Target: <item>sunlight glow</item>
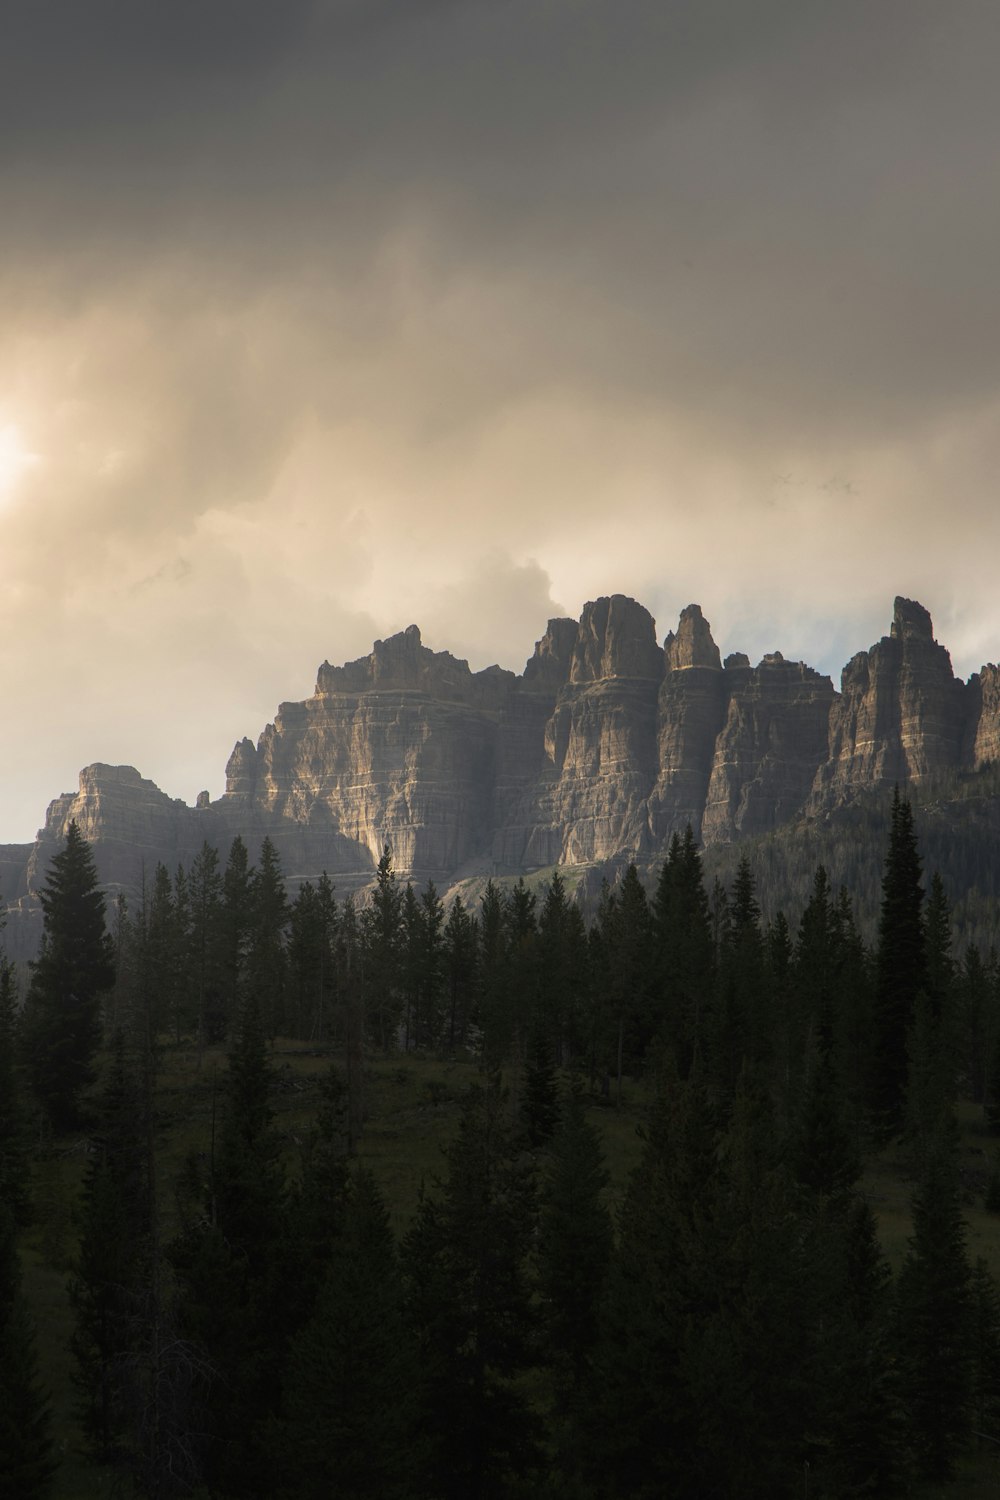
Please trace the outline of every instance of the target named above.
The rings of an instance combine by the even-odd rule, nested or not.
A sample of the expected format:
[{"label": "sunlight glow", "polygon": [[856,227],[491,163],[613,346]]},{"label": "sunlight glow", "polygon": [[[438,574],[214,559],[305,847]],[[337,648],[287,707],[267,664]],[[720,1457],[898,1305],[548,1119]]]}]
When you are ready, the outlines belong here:
[{"label": "sunlight glow", "polygon": [[11,495],[18,480],[24,471],[38,463],[40,457],[28,449],[23,442],[19,429],[12,423],[0,425],[0,501]]}]

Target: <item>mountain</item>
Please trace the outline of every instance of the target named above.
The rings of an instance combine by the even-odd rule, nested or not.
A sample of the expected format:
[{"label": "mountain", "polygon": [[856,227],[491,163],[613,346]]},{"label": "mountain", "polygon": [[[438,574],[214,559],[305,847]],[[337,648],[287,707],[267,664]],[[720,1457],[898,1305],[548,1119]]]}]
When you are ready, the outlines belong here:
[{"label": "mountain", "polygon": [[366,886],[386,842],[400,875],[443,888],[566,864],[592,879],[632,858],[647,869],[662,859],[671,835],[689,823],[708,849],[820,824],[896,783],[916,789],[980,772],[1000,757],[1000,668],[990,663],[966,683],[954,677],[947,650],[934,640],[931,617],[921,604],[897,597],[889,634],[844,666],[839,693],[829,678],[774,651],[754,665],[740,652],[722,659],[699,605],[688,606],[660,646],[650,612],[631,598],[616,595],[586,604],[579,620],[552,619],[521,676],[496,666],[472,673],[466,661],[424,647],[416,625],[374,646],[370,655],[341,666],[322,663],[312,697],[280,707],[257,741],[239,740],[228,762],[225,794],[213,803],[204,792],[193,808],[166,795],[131,767],[94,764],[81,771],[79,791],[55,798],[34,844],[0,846],[0,887],[9,906],[9,948],[24,956],[38,940],[38,885],[72,818],[93,844],[100,876],[109,890],[135,891],[161,860],[171,869],[190,861],[206,839],[224,852],[238,832],[253,853],[266,835],[273,840],[292,883],[329,871],[341,893]]}]

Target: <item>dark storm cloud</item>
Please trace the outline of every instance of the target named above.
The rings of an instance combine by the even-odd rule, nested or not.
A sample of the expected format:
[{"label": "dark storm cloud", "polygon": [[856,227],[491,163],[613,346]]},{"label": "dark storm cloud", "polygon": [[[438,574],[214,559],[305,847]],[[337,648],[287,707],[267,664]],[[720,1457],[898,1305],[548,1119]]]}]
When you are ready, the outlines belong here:
[{"label": "dark storm cloud", "polygon": [[7,244],[45,262],[77,249],[76,286],[99,283],[142,257],[183,250],[210,258],[238,292],[262,279],[291,282],[306,267],[325,267],[377,310],[384,294],[372,261],[393,233],[411,233],[432,278],[489,273],[516,299],[539,309],[523,326],[514,356],[611,393],[654,392],[753,426],[788,402],[808,428],[831,422],[904,426],[914,407],[970,398],[992,378],[999,312],[991,281],[1000,245],[1000,214],[992,188],[996,111],[991,63],[1000,42],[1000,10],[984,5],[879,4],[613,3],[330,3],[188,0],[177,3],[31,3],[7,6],[0,83]]},{"label": "dark storm cloud", "polygon": [[[8,0],[0,9],[0,648],[7,699],[26,703],[40,678],[35,658],[59,663],[50,698],[80,730],[70,769],[95,754],[86,717],[147,685],[150,744],[157,709],[184,717],[191,683],[221,767],[227,737],[254,729],[322,658],[345,658],[416,619],[430,645],[519,667],[549,614],[611,589],[632,592],[656,610],[661,637],[692,598],[702,602],[725,648],[807,655],[830,670],[884,629],[895,591],[924,597],[966,671],[999,648],[992,570],[1000,423],[996,58],[1000,53],[1000,9],[991,3],[871,0],[437,0]],[[137,712],[103,756],[144,760]],[[108,674],[99,693],[82,689],[92,659]]]}]

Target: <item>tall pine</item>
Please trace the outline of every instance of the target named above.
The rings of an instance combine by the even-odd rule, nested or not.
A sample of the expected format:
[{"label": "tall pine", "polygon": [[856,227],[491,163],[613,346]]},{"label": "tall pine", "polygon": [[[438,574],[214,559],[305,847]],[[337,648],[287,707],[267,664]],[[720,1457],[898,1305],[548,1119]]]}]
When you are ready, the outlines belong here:
[{"label": "tall pine", "polygon": [[879,1136],[896,1134],[903,1124],[908,1076],[907,1038],[914,1020],[919,992],[927,990],[928,980],[923,904],[922,869],[910,802],[902,798],[897,787],[893,797],[889,842],[884,869],[877,952],[874,1018],[874,1052],[871,1099],[872,1120]]},{"label": "tall pine", "polygon": [[70,1127],[80,1122],[81,1095],[94,1080],[96,1056],[102,1035],[101,1000],[115,980],[114,947],[105,927],[105,900],[99,888],[93,854],[74,820],[68,826],[64,848],[53,858],[40,894],[43,915],[43,933],[40,954],[33,964],[25,1011],[23,1033],[27,1065],[35,1093],[57,1130]]}]

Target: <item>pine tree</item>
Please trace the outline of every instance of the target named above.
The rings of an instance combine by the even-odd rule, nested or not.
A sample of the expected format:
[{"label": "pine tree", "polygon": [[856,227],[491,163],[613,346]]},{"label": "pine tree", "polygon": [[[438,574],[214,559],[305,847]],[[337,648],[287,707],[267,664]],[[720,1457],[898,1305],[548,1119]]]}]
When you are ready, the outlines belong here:
[{"label": "pine tree", "polygon": [[24,1225],[29,1218],[30,1200],[29,1184],[30,1174],[27,1113],[22,1084],[17,1029],[16,1002],[16,983],[12,963],[0,953],[0,1204],[6,1205],[18,1225]]},{"label": "pine tree", "polygon": [[490,879],[481,899],[479,925],[478,1008],[482,1035],[482,1065],[488,1075],[499,1069],[511,1056],[513,1045],[513,1020],[509,996],[509,959],[504,904],[498,887]]},{"label": "pine tree", "polygon": [[268,1036],[272,1037],[287,1029],[286,994],[288,970],[284,936],[289,920],[289,909],[280,859],[270,838],[265,838],[261,847],[259,861],[252,874],[249,892],[248,992],[253,998]]},{"label": "pine tree", "polygon": [[862,1165],[855,1138],[845,1118],[835,1075],[831,1051],[827,1049],[815,1057],[805,1085],[804,1099],[795,1142],[794,1170],[798,1181],[818,1193],[833,1196],[849,1191],[860,1175]]},{"label": "pine tree", "polygon": [[324,871],[315,887],[310,881],[303,882],[289,913],[288,959],[291,1026],[294,1035],[321,1043],[332,1033],[336,1041],[337,1021],[337,973],[336,952],[340,921],[332,883]]},{"label": "pine tree", "polygon": [[553,874],[544,899],[538,922],[539,981],[541,1001],[547,1020],[557,1063],[564,1067],[571,1057],[580,1053],[584,1044],[583,1029],[583,1006],[586,984],[586,933],[579,908],[569,899],[564,882],[557,869]]},{"label": "pine tree", "polygon": [[582,1383],[587,1363],[598,1337],[598,1315],[612,1251],[612,1224],[603,1200],[608,1180],[598,1137],[587,1119],[585,1101],[579,1088],[572,1088],[566,1098],[562,1119],[551,1141],[548,1164],[542,1181],[536,1254],[547,1354],[554,1364],[556,1385],[564,1409]]},{"label": "pine tree", "polygon": [[21,1289],[21,1275],[15,1240],[15,1224],[9,1209],[0,1201],[0,1493],[18,1500],[40,1500],[49,1493],[50,1479],[55,1469],[50,1432],[50,1416],[48,1404],[39,1382],[33,1330],[29,1321]]},{"label": "pine tree", "polygon": [[971,1288],[972,1310],[972,1390],[974,1431],[977,1441],[1000,1442],[1000,1291],[984,1259],[979,1256],[972,1269]]},{"label": "pine tree", "polygon": [[688,1075],[702,1037],[703,1023],[711,998],[714,979],[714,951],[709,903],[704,886],[701,859],[690,823],[682,836],[674,834],[657,886],[652,906],[660,1034],[675,1049],[682,1077]]},{"label": "pine tree", "polygon": [[531,1025],[528,1041],[523,1092],[520,1109],[521,1119],[528,1147],[535,1150],[544,1145],[551,1137],[559,1120],[559,1100],[553,1051],[546,1019],[537,1012]]},{"label": "pine tree", "polygon": [[347,1140],[349,1154],[355,1153],[363,1132],[365,1117],[364,1069],[365,1011],[366,1001],[361,938],[352,896],[348,896],[344,904],[337,948],[337,986],[342,1005],[345,1075],[347,1099]]},{"label": "pine tree", "polygon": [[666,1494],[696,1495],[695,1480],[700,1461],[696,1411],[689,1396],[685,1370],[688,1330],[703,1300],[702,1221],[713,1196],[718,1165],[714,1126],[705,1091],[697,1077],[664,1088],[655,1101],[639,1166],[633,1171],[618,1218],[618,1244],[610,1264],[591,1369],[577,1414],[576,1457],[593,1493],[653,1500]]},{"label": "pine tree", "polygon": [[954,1164],[944,1142],[930,1160],[913,1202],[913,1235],[898,1279],[895,1339],[908,1438],[920,1474],[933,1480],[947,1479],[953,1471],[958,1452],[969,1434],[972,1397],[972,1301],[965,1235]]},{"label": "pine tree", "polygon": [[731,1102],[746,1064],[763,1077],[770,1061],[774,1030],[769,1010],[769,991],[759,905],[756,898],[755,883],[747,856],[740,858],[729,901],[722,907],[716,993],[706,1047],[708,1071],[720,1100]]},{"label": "pine tree", "polygon": [[[651,995],[652,924],[647,897],[634,864],[630,864],[616,890],[606,896],[598,912],[597,924],[604,968],[603,979],[606,988],[605,1069],[616,1076],[615,1107],[621,1107],[623,1073],[627,1062],[638,1068],[653,1034]],[[610,1057],[610,1043],[614,1050]]]},{"label": "pine tree", "polygon": [[233,988],[234,947],[231,931],[227,937],[223,912],[223,878],[219,871],[219,857],[217,851],[205,841],[184,882],[188,920],[188,949],[186,957],[187,985],[193,997],[197,1029],[199,1066],[205,1046],[223,1039],[227,1022],[227,1002]]},{"label": "pine tree", "polygon": [[370,1173],[359,1169],[352,1180],[342,1234],[333,1250],[330,1266],[312,1318],[291,1347],[285,1381],[284,1415],[276,1430],[280,1453],[282,1493],[296,1500],[365,1500],[399,1500],[413,1492],[411,1476],[419,1455],[414,1427],[416,1372],[413,1346],[403,1322],[402,1285],[395,1244],[385,1205]]},{"label": "pine tree", "polygon": [[67,830],[65,846],[53,859],[40,895],[43,913],[43,935],[39,957],[34,961],[25,1010],[23,1034],[29,1072],[34,1092],[57,1129],[69,1128],[80,1121],[80,1096],[95,1078],[94,1062],[101,1038],[101,997],[115,983],[114,947],[105,927],[105,909],[92,853],[73,820]]},{"label": "pine tree", "polygon": [[503,919],[506,947],[503,977],[506,988],[504,998],[510,1031],[510,1087],[512,1111],[515,1119],[520,1109],[524,1067],[532,1028],[540,1001],[540,973],[536,897],[528,888],[522,876],[505,896]]},{"label": "pine tree", "polygon": [[183,1333],[201,1349],[216,1373],[205,1404],[205,1421],[210,1439],[204,1454],[208,1477],[224,1494],[245,1497],[270,1494],[273,1484],[265,1446],[265,1425],[280,1398],[279,1378],[287,1327],[283,1314],[286,1250],[287,1192],[279,1138],[274,1130],[271,1100],[273,1081],[262,1023],[252,998],[247,1003],[230,1056],[223,1115],[201,1211],[191,1218],[170,1251],[181,1289],[180,1312]]},{"label": "pine tree", "polygon": [[121,1030],[116,1033],[110,1073],[102,1094],[100,1130],[88,1168],[80,1217],[80,1243],[69,1294],[77,1318],[73,1342],[85,1429],[93,1452],[102,1463],[130,1459],[135,1438],[130,1426],[130,1395],[127,1368],[137,1353],[144,1329],[145,1289],[150,1279],[150,1229],[151,1199],[142,1106],[135,1068],[129,1067]]},{"label": "pine tree", "polygon": [[364,981],[365,1014],[375,1042],[384,1054],[395,1044],[402,1017],[401,964],[402,921],[402,896],[393,867],[391,847],[386,843],[377,866],[375,888],[370,906],[363,911],[361,918],[361,945]]},{"label": "pine tree", "polygon": [[144,891],[145,957],[150,1008],[150,1025],[154,1036],[169,1027],[173,1028],[175,1040],[179,1042],[185,1017],[185,999],[182,984],[184,937],[181,917],[166,867],[161,862],[156,867],[152,888],[147,903]]},{"label": "pine tree", "polygon": [[479,964],[478,925],[457,896],[452,901],[443,935],[443,952],[446,1013],[444,1036],[449,1051],[467,1044],[470,1026],[478,1020],[477,995]]},{"label": "pine tree", "polygon": [[913,1021],[918,993],[928,985],[921,866],[910,803],[901,798],[897,787],[893,798],[889,847],[886,856],[879,927],[876,976],[872,1110],[876,1127],[881,1134],[894,1134],[903,1123],[907,1076],[907,1035]]},{"label": "pine tree", "polygon": [[332,1065],[320,1083],[321,1101],[315,1120],[303,1144],[301,1156],[301,1176],[288,1208],[287,1273],[285,1300],[285,1320],[290,1331],[300,1328],[312,1312],[319,1289],[327,1274],[333,1253],[343,1233],[349,1177],[348,1102],[346,1089],[338,1070]]},{"label": "pine tree", "polygon": [[221,881],[221,899],[217,914],[219,954],[222,989],[218,999],[218,1008],[210,1024],[211,1039],[221,1041],[241,1016],[249,986],[249,951],[254,931],[255,914],[253,908],[252,877],[247,846],[238,834],[232,841]]},{"label": "pine tree", "polygon": [[448,1176],[435,1200],[424,1196],[403,1247],[409,1321],[419,1341],[421,1427],[428,1441],[426,1488],[441,1500],[487,1500],[531,1470],[538,1461],[539,1425],[519,1380],[531,1365],[535,1318],[528,1275],[528,1257],[534,1226],[534,1193],[530,1172],[519,1154],[498,1081],[492,1080],[486,1089],[473,1089],[464,1107],[457,1136],[447,1152]]}]

